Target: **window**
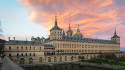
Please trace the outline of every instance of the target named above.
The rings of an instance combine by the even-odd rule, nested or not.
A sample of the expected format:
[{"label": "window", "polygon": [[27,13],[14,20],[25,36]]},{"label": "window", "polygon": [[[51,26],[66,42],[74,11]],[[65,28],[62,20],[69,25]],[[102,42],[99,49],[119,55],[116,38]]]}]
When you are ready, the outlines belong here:
[{"label": "window", "polygon": [[9,50],[11,50],[11,47],[9,47]]},{"label": "window", "polygon": [[40,49],[41,51],[41,46]]},{"label": "window", "polygon": [[27,57],[27,52],[26,55]]},{"label": "window", "polygon": [[35,46],[34,49],[35,51]]},{"label": "window", "polygon": [[31,52],[30,55],[31,57]]},{"label": "window", "polygon": [[19,54],[16,55],[19,56]]},{"label": "window", "polygon": [[19,47],[17,47],[17,50],[19,50]]},{"label": "window", "polygon": [[11,56],[11,54],[8,55]]},{"label": "window", "polygon": [[27,50],[27,47],[24,49]]},{"label": "window", "polygon": [[31,51],[31,46],[30,49]]},{"label": "window", "polygon": [[20,55],[23,56],[23,54]]},{"label": "window", "polygon": [[23,47],[21,47],[21,50],[23,50]]},{"label": "window", "polygon": [[34,55],[35,57],[35,52]]}]

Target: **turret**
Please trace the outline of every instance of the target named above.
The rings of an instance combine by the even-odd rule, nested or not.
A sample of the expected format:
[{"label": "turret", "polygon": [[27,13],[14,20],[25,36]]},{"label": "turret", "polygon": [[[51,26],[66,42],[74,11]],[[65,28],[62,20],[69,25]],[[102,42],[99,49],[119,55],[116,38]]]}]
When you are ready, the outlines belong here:
[{"label": "turret", "polygon": [[57,22],[57,16],[55,16],[55,23],[54,27],[50,30],[50,40],[61,40],[62,38],[62,29],[58,27]]},{"label": "turret", "polygon": [[43,36],[41,39],[41,43],[44,43],[45,42],[45,38]]},{"label": "turret", "polygon": [[117,42],[115,43],[120,44],[120,37],[117,35],[116,30],[115,28],[114,36],[110,38],[112,39],[110,40]]},{"label": "turret", "polygon": [[31,41],[35,41],[35,39],[32,35],[31,40]]},{"label": "turret", "polygon": [[81,37],[82,39],[83,36],[81,32],[80,33],[79,24],[77,30],[77,31],[74,36],[75,37]]},{"label": "turret", "polygon": [[70,26],[70,25],[69,23],[69,28],[67,32],[67,36],[73,36],[73,32]]}]

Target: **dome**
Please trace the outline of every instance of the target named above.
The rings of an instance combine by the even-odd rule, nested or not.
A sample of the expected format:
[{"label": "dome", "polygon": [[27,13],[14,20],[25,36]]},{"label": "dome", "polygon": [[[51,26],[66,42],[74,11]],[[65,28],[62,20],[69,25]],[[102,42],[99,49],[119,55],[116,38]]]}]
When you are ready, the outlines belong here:
[{"label": "dome", "polygon": [[83,37],[83,36],[79,29],[79,24],[78,26],[77,31],[74,36],[77,37]]},{"label": "dome", "polygon": [[80,32],[76,32],[74,36],[77,37],[83,37],[82,33]]},{"label": "dome", "polygon": [[37,37],[36,40],[40,40],[40,37]]}]

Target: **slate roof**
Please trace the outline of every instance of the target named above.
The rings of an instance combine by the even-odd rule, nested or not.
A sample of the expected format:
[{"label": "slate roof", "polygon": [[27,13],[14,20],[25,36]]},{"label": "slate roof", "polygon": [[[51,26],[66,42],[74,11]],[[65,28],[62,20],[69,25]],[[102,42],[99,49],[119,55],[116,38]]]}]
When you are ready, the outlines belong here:
[{"label": "slate roof", "polygon": [[117,43],[114,41],[108,40],[98,39],[86,38],[74,37],[73,37],[66,36],[62,38],[63,40],[76,41],[89,42],[104,43]]},{"label": "slate roof", "polygon": [[42,45],[42,43],[41,42],[33,41],[27,41],[15,40],[10,40],[5,43],[6,44],[16,44],[29,45]]},{"label": "slate roof", "polygon": [[56,46],[45,44],[44,43],[44,47],[54,47]]}]

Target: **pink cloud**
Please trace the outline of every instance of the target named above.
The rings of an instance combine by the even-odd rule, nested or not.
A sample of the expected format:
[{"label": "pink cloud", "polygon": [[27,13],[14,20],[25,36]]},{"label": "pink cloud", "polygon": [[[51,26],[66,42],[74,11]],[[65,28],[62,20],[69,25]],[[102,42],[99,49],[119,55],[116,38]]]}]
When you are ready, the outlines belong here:
[{"label": "pink cloud", "polygon": [[[125,6],[124,4],[121,8],[121,5],[120,7],[116,5],[117,3],[117,1],[111,0],[77,0],[18,0],[23,6],[27,7],[29,15],[29,19],[35,23],[44,26],[49,30],[54,24],[54,16],[56,12],[58,15],[57,20],[58,18],[58,25],[62,28],[66,29],[68,28],[68,24],[70,23],[73,30],[75,33],[77,26],[77,24],[80,24],[80,29],[82,33],[83,33],[85,37],[90,37],[94,38],[98,36],[101,38],[106,38],[110,39],[111,36],[113,36],[115,26],[116,28],[117,26],[117,31],[121,38],[121,44],[122,48],[125,44],[124,43],[125,39],[124,35],[125,35],[123,28],[124,30],[125,28],[124,20],[125,16],[124,12]],[[99,34],[96,34],[97,33]],[[96,36],[93,36],[94,35]]]}]

